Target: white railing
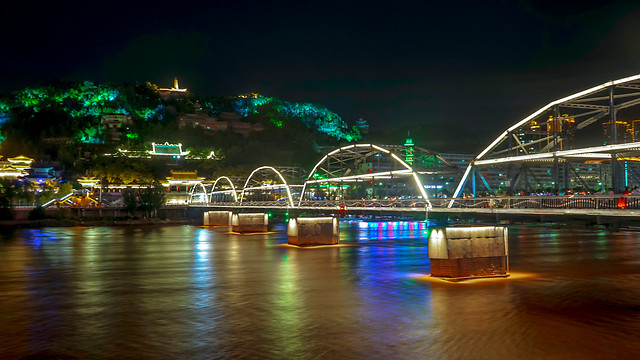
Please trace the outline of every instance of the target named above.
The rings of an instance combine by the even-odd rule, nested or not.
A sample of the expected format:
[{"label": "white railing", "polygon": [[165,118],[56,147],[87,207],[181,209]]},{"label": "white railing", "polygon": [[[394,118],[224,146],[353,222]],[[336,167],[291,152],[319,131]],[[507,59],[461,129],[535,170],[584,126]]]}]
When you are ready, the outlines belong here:
[{"label": "white railing", "polygon": [[[527,196],[505,197],[467,198],[455,199],[452,208],[493,208],[516,209],[640,209],[640,196],[606,195],[572,195],[570,196]],[[442,204],[433,205],[440,207]],[[451,199],[446,200],[447,204]]]},{"label": "white railing", "polygon": [[[452,209],[479,209],[483,208],[510,209],[640,209],[640,196],[604,195],[577,195],[573,196],[532,196],[498,197],[465,198],[455,199]],[[337,208],[343,206],[347,208],[424,208],[429,206],[424,199],[356,199],[354,200],[310,200],[302,201],[299,206],[305,208],[328,208],[332,207]],[[287,201],[256,201],[239,203],[231,202],[215,202],[208,204],[230,207],[287,207]],[[433,208],[446,208],[452,199],[433,198],[429,200]]]}]

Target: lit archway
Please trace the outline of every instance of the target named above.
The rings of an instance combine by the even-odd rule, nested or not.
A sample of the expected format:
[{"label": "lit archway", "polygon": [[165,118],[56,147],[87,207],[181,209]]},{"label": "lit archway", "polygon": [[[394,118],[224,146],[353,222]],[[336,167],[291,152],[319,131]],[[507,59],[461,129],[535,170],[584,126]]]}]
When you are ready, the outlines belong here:
[{"label": "lit archway", "polygon": [[[190,192],[189,200],[189,204],[192,204],[193,202],[193,197],[196,196],[204,196],[205,198],[204,204],[208,202],[207,194],[205,186],[201,183],[199,183],[192,187],[192,188]],[[196,194],[195,190],[199,187],[202,188],[202,192],[197,194]]]},{"label": "lit archway", "polygon": [[[238,202],[238,198],[236,188],[230,178],[226,176],[220,176],[215,180],[210,192],[209,197],[209,202],[213,202],[213,196],[216,194],[226,194],[230,192],[232,193],[234,200],[234,202]],[[216,186],[219,184],[217,183],[221,180],[225,180],[231,186],[231,190],[224,190],[216,191]]]},{"label": "lit archway", "polygon": [[[245,192],[248,190],[259,190],[276,189],[284,187],[286,191],[289,206],[294,207],[293,199],[290,188],[288,184],[282,175],[278,170],[273,167],[269,166],[263,166],[256,169],[250,174],[245,183],[243,187],[239,202],[242,203],[245,197]],[[276,174],[283,184],[257,186],[253,187],[249,187],[249,183],[252,179],[255,174],[264,170],[269,170]]]},{"label": "lit archway", "polygon": [[330,191],[332,184],[338,184],[337,186],[343,187],[350,183],[371,184],[371,192],[375,197],[374,188],[374,181],[381,180],[391,180],[391,194],[393,194],[394,179],[409,178],[417,188],[417,196],[421,197],[427,202],[427,206],[432,207],[423,185],[417,174],[411,166],[390,151],[374,144],[354,144],[335,149],[323,157],[313,168],[304,184],[298,205],[304,200],[305,196],[311,198],[312,194],[307,192],[311,186],[329,186]]}]

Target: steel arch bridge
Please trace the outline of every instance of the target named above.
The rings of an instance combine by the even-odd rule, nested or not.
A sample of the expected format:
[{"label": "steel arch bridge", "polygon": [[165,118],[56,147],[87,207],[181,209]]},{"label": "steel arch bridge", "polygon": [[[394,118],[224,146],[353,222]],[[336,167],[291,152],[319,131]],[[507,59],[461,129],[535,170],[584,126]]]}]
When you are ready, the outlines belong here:
[{"label": "steel arch bridge", "polygon": [[[335,149],[323,157],[313,168],[302,184],[291,183],[293,177],[285,175],[293,169],[264,166],[257,168],[245,179],[233,179],[229,176],[220,176],[209,186],[194,186],[190,195],[190,204],[212,205],[221,204],[234,206],[304,207],[333,206],[347,203],[351,206],[404,206],[408,203],[415,207],[431,208],[431,204],[420,177],[420,172],[415,170],[395,153],[385,147],[372,144],[354,144]],[[435,159],[438,155],[434,153],[428,153]]]},{"label": "steel arch bridge", "polygon": [[323,157],[313,168],[303,186],[298,205],[311,204],[318,200],[353,200],[390,199],[394,200],[411,198],[422,199],[426,202],[426,206],[432,207],[423,185],[416,171],[408,164],[391,151],[373,144],[356,144],[335,149]]},{"label": "steel arch bridge", "polygon": [[[512,194],[519,189],[529,190],[545,185],[556,193],[569,189],[573,186],[591,190],[599,185],[601,189],[607,185],[618,191],[628,184],[629,176],[635,176],[636,181],[640,181],[640,173],[628,162],[637,162],[640,155],[640,119],[640,98],[640,74],[601,84],[551,102],[513,125],[504,131],[471,161],[464,173],[454,193],[453,198],[460,198],[466,188],[475,194],[477,178],[489,192],[495,192],[487,178],[490,174],[503,176],[506,193]],[[580,164],[587,164],[590,170],[599,165],[611,179],[595,183],[582,174]],[[546,180],[540,179],[547,176]]]}]

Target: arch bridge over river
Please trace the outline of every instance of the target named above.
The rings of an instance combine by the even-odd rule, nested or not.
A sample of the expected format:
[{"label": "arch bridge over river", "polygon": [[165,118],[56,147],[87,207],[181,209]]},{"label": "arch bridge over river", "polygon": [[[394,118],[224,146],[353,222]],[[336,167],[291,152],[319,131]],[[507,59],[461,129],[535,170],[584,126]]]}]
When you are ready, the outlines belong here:
[{"label": "arch bridge over river", "polygon": [[[239,181],[229,176],[221,176],[212,183],[193,188],[188,201],[190,206],[217,208],[262,209],[293,209],[308,211],[346,211],[352,213],[450,213],[603,216],[635,217],[640,215],[640,197],[610,194],[584,195],[570,193],[572,185],[588,194],[607,187],[620,194],[626,186],[640,183],[640,123],[640,74],[601,84],[551,102],[508,128],[471,160],[465,168],[456,167],[436,152],[424,148],[368,144],[353,144],[335,149],[321,158],[304,179],[288,176],[283,169],[273,166],[263,166],[256,169],[246,178]],[[434,197],[435,182],[448,180],[458,183],[450,198]],[[495,196],[498,185],[507,194],[531,194],[544,185],[555,195],[519,196]],[[600,173],[579,172],[581,164],[587,164],[591,170],[597,166]],[[505,181],[500,182],[489,177],[497,172]],[[480,197],[481,189],[490,196]]]}]

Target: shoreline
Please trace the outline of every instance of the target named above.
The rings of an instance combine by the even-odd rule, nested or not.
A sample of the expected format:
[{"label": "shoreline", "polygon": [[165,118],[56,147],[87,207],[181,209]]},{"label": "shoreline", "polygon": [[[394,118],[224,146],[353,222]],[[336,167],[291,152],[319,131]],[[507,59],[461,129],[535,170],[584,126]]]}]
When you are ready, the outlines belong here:
[{"label": "shoreline", "polygon": [[62,219],[14,220],[0,220],[0,228],[31,228],[54,227],[94,226],[134,226],[155,225],[196,225],[199,223],[195,220],[187,220],[189,219],[175,220],[167,219],[163,220],[155,218],[151,219],[90,219],[68,218]]}]

